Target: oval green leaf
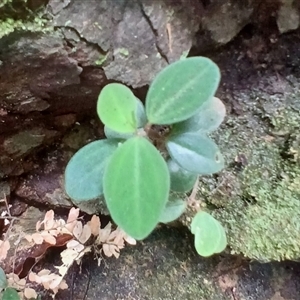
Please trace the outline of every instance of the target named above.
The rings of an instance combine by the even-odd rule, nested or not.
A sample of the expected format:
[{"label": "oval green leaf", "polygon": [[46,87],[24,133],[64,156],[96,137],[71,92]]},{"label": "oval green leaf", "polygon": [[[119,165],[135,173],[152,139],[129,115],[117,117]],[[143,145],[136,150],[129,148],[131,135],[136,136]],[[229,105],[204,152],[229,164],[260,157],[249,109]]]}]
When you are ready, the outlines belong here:
[{"label": "oval green leaf", "polygon": [[0,266],[0,292],[7,287],[7,279],[4,271]]},{"label": "oval green leaf", "polygon": [[100,197],[103,195],[103,186],[102,181],[105,167],[109,159],[118,146],[119,140],[98,140],[100,141],[95,141],[85,146],[75,153],[67,165],[65,172],[65,189],[70,198],[71,198],[77,202],[86,201]]},{"label": "oval green leaf", "polygon": [[106,126],[104,126],[104,132],[105,136],[109,139],[123,139],[125,140],[130,138],[134,136],[136,134],[132,133],[121,133],[111,129]]},{"label": "oval green leaf", "polygon": [[146,112],[148,119],[151,124],[157,124],[161,125],[172,124],[188,119],[197,112],[201,105],[214,96],[220,81],[220,72],[218,66],[208,58],[202,57],[191,57],[171,64],[160,72],[156,77],[150,86],[146,99]]},{"label": "oval green leaf", "polygon": [[170,155],[181,167],[190,172],[202,175],[206,175],[215,173],[220,171],[224,166],[224,161],[223,157],[218,148],[216,144],[209,138],[196,133],[187,133],[171,136],[167,142],[166,146],[168,151]]},{"label": "oval green leaf", "polygon": [[197,174],[189,172],[178,165],[173,159],[169,159],[167,162],[168,168],[169,168],[171,184],[171,189],[172,191],[181,192],[186,192],[190,191],[193,187],[197,179]]},{"label": "oval green leaf", "polygon": [[2,298],[2,300],[20,300],[20,297],[17,291],[13,288],[8,287],[8,289],[7,287],[3,293]]},{"label": "oval green leaf", "polygon": [[192,221],[191,226],[191,231],[195,236],[195,248],[199,255],[206,257],[210,256],[214,254],[222,252],[225,248],[227,244],[225,231],[221,224],[214,218],[206,212],[200,210],[195,216]]},{"label": "oval green leaf", "polygon": [[157,224],[168,199],[170,186],[170,178],[168,169],[165,161],[158,151],[147,139],[138,136],[125,141],[116,151],[111,157],[104,174],[103,182],[105,199],[112,218],[127,234],[138,240],[143,239],[148,236]]},{"label": "oval green leaf", "polygon": [[209,101],[205,102],[200,108],[198,112],[190,118],[182,122],[174,124],[172,130],[172,134],[177,133],[175,134],[191,132],[204,133],[210,133],[218,128],[223,121],[226,114],[226,110],[224,105],[221,100],[213,96]]},{"label": "oval green leaf", "polygon": [[[146,125],[147,121],[145,110],[144,106],[140,99],[136,98],[137,101],[136,114],[137,127],[140,128],[144,127]],[[136,134],[134,133],[121,133],[110,128],[106,126],[104,126],[104,132],[106,137],[112,139],[110,138],[123,139],[129,139],[129,138],[134,136]]]},{"label": "oval green leaf", "polygon": [[122,133],[133,133],[137,128],[136,112],[137,106],[137,102],[136,98],[130,89],[125,86],[121,84],[116,83],[112,83],[107,85],[102,89],[98,98],[97,107],[97,112],[99,117],[103,124],[115,131]]},{"label": "oval green leaf", "polygon": [[181,199],[172,197],[167,203],[160,217],[159,222],[164,223],[169,223],[174,221],[180,217],[184,212],[186,208],[186,201],[185,201]]}]

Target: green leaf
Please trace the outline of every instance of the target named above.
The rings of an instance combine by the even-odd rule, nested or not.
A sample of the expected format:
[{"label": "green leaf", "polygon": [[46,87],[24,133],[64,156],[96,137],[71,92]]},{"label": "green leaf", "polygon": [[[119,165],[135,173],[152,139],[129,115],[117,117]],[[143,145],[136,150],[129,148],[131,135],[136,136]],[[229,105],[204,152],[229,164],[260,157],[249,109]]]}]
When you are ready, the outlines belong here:
[{"label": "green leaf", "polygon": [[223,121],[226,114],[226,110],[224,105],[221,100],[213,96],[211,99],[203,104],[198,112],[190,118],[182,122],[174,124],[172,130],[172,134],[177,133],[175,134],[191,132],[205,133],[209,133],[217,129]]},{"label": "green leaf", "polygon": [[20,300],[20,296],[19,296],[17,291],[13,288],[7,287],[9,288],[6,288],[2,296],[2,300]]},{"label": "green leaf", "polygon": [[145,138],[137,136],[125,141],[116,151],[112,156],[105,170],[103,181],[105,199],[113,220],[128,234],[132,237],[139,240],[143,239],[148,236],[157,224],[168,199],[170,186],[170,178],[168,169],[165,161],[156,148]]},{"label": "green leaf", "polygon": [[200,210],[195,216],[192,221],[191,226],[191,231],[195,236],[195,247],[199,255],[206,257],[213,255],[213,254],[222,252],[226,247],[227,243],[225,231],[221,224],[214,218],[206,212]]},{"label": "green leaf", "polygon": [[7,287],[7,279],[4,271],[0,266],[0,292]]},{"label": "green leaf", "polygon": [[159,222],[163,223],[167,223],[172,222],[180,217],[184,212],[186,208],[186,203],[184,200],[172,197],[167,203],[160,217]]},{"label": "green leaf", "polygon": [[[137,98],[136,97],[137,102],[136,113],[137,127],[140,128],[144,127],[146,125],[147,121],[145,110],[143,103]],[[107,138],[125,139],[129,139],[129,138],[134,136],[136,134],[134,133],[121,133],[110,128],[106,126],[104,126],[104,132]]]},{"label": "green leaf", "polygon": [[218,66],[208,58],[202,57],[191,57],[173,63],[161,71],[156,77],[150,86],[146,99],[146,112],[148,119],[151,124],[156,124],[160,125],[173,124],[187,119],[196,113],[203,103],[213,97],[216,91],[220,81],[220,72]]},{"label": "green leaf", "polygon": [[169,153],[172,158],[183,168],[190,172],[202,175],[212,174],[220,171],[224,166],[224,160],[216,144],[212,140],[205,136],[195,133],[187,133],[171,136],[167,142],[166,146]]},{"label": "green leaf", "polygon": [[140,128],[144,127],[148,121],[147,118],[144,105],[140,99],[136,98],[137,102],[136,117],[137,123],[137,127]]},{"label": "green leaf", "polygon": [[104,170],[108,160],[118,146],[118,140],[98,140],[100,141],[95,141],[85,146],[75,153],[67,165],[65,172],[65,189],[67,194],[73,199],[78,202],[82,201],[86,201],[97,198],[103,195],[103,188],[102,181]]},{"label": "green leaf", "polygon": [[134,136],[136,134],[132,133],[121,133],[117,131],[111,129],[106,126],[104,126],[104,132],[105,136],[109,139],[123,139],[125,140],[130,138]]},{"label": "green leaf", "polygon": [[97,112],[100,119],[106,126],[118,132],[123,133],[133,133],[137,128],[136,112],[137,106],[137,102],[136,98],[130,89],[125,86],[121,84],[116,83],[112,83],[107,85],[102,89],[100,94],[98,98],[97,108]]},{"label": "green leaf", "polygon": [[193,187],[197,179],[197,174],[189,172],[178,165],[173,159],[169,159],[167,162],[168,168],[169,168],[171,184],[171,189],[172,191],[181,192],[186,192],[190,191]]}]

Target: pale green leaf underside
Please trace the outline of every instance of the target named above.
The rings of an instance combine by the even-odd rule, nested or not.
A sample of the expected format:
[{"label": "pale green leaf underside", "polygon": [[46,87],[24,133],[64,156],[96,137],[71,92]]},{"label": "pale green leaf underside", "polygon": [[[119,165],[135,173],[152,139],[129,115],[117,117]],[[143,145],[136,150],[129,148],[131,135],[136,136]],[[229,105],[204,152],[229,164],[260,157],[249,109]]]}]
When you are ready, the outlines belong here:
[{"label": "pale green leaf underside", "polygon": [[221,100],[215,97],[213,97],[202,105],[197,113],[190,118],[182,122],[174,124],[172,131],[173,134],[185,133],[189,132],[206,133],[210,133],[218,128],[224,119],[226,114],[226,110],[224,105]]},{"label": "pale green leaf underside", "polygon": [[137,108],[137,100],[131,90],[125,86],[121,84],[116,83],[112,83],[107,85],[102,89],[98,98],[97,107],[97,112],[100,119],[105,125],[111,129],[121,133],[133,133],[137,128],[136,112]]},{"label": "pale green leaf underside", "polygon": [[0,266],[0,292],[7,287],[7,279],[4,271]]},{"label": "pale green leaf underside", "polygon": [[166,146],[168,151],[170,155],[181,167],[190,172],[202,175],[212,174],[220,171],[224,166],[224,160],[216,144],[212,140],[205,136],[195,133],[187,133],[171,136],[167,142]]},{"label": "pale green leaf underside", "polygon": [[128,234],[134,238],[140,240],[148,236],[157,224],[168,199],[170,184],[169,172],[166,163],[156,148],[145,138],[137,136],[129,139],[116,150],[106,167],[103,180],[105,198],[107,206],[114,221],[118,225]]},{"label": "pale green leaf underside", "polygon": [[103,186],[102,182],[104,170],[107,162],[112,153],[117,149],[119,140],[103,140],[95,141],[85,146],[75,153],[67,165],[65,172],[65,189],[70,198],[78,202],[85,201],[97,198],[103,195]]},{"label": "pale green leaf underside", "polygon": [[199,255],[206,257],[210,256],[214,254],[222,252],[225,248],[227,244],[226,236],[225,231],[221,224],[207,212],[201,211],[195,215],[191,224],[191,231],[195,236],[195,247]]},{"label": "pale green leaf underside", "polygon": [[213,97],[216,91],[220,81],[220,72],[218,66],[208,58],[202,57],[193,57],[175,62],[164,69],[158,74],[150,86],[146,99],[146,112],[149,122],[153,124],[173,124],[187,119],[197,112],[203,103]]},{"label": "pale green leaf underside", "polygon": [[160,217],[159,222],[164,223],[168,223],[173,221],[179,218],[184,212],[186,208],[186,203],[184,200],[180,199],[170,199],[167,203],[164,210],[163,211],[161,216]]},{"label": "pale green leaf underside", "polygon": [[197,179],[197,174],[189,172],[181,167],[172,159],[168,159],[167,164],[169,169],[170,175],[171,185],[171,189],[172,191],[181,192],[186,192],[190,191],[193,187]]}]

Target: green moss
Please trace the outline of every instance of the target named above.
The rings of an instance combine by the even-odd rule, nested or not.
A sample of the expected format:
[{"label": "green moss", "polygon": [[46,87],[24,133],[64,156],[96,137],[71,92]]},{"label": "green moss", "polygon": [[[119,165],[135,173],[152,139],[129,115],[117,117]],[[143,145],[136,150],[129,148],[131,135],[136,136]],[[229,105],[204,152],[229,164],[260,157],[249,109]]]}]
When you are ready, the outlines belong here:
[{"label": "green moss", "polygon": [[40,31],[45,31],[49,30],[45,25],[47,21],[42,18],[44,11],[43,6],[35,4],[33,10],[29,9],[28,6],[27,0],[15,1],[17,0],[5,0],[1,1],[0,8],[0,38],[1,38],[17,30],[21,30],[33,32]]},{"label": "green moss", "polygon": [[0,38],[1,38],[17,30],[21,30],[33,32],[41,31],[44,32],[48,30],[45,26],[46,21],[39,18],[40,17],[36,17],[31,21],[15,20],[11,18],[8,18],[4,20],[0,20]]},{"label": "green moss", "polygon": [[108,53],[104,55],[100,55],[99,59],[95,61],[95,64],[98,66],[104,65],[102,64],[107,60],[108,56]]},{"label": "green moss", "polygon": [[240,93],[240,102],[246,109],[242,116],[229,116],[225,126],[215,134],[214,138],[224,154],[228,167],[216,177],[206,177],[201,179],[198,197],[205,200],[207,207],[212,209],[214,215],[227,229],[229,245],[233,253],[241,253],[249,258],[264,261],[289,259],[298,260],[300,256],[300,241],[298,237],[300,229],[300,163],[299,159],[300,147],[300,108],[299,104],[300,92],[300,83],[294,83],[286,88],[289,92],[283,95],[279,94],[272,97],[260,90],[253,90],[249,93]]}]

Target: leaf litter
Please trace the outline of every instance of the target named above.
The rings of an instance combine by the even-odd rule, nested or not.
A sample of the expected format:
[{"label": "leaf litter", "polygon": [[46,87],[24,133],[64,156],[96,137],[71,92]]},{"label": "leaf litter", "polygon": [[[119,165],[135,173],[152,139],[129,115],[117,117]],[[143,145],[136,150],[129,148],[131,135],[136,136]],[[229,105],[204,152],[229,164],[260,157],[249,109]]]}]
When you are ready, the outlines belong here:
[{"label": "leaf litter", "polygon": [[[29,233],[25,233],[23,228],[18,228],[18,218],[11,217],[8,205],[5,216],[7,216],[8,228],[6,232],[2,234],[0,241],[0,265],[5,272],[7,281],[7,286],[14,288],[18,291],[21,299],[37,299],[38,296],[36,290],[38,285],[51,292],[54,298],[57,292],[69,288],[64,278],[71,266],[75,263],[80,264],[84,255],[91,252],[93,253],[99,265],[103,259],[103,254],[107,257],[113,257],[118,258],[120,254],[120,250],[125,247],[125,242],[132,245],[136,245],[136,241],[118,227],[114,228],[110,222],[102,229],[99,216],[93,215],[89,221],[84,224],[83,219],[79,217],[80,211],[78,208],[71,208],[68,215],[67,221],[61,218],[56,218],[53,210],[47,211],[42,220],[38,220],[35,224],[33,232]],[[54,274],[51,270],[43,269],[36,273],[32,269],[40,259],[44,257],[48,249],[52,247],[62,247],[66,247],[60,254],[62,264],[54,267],[58,270]]]}]

